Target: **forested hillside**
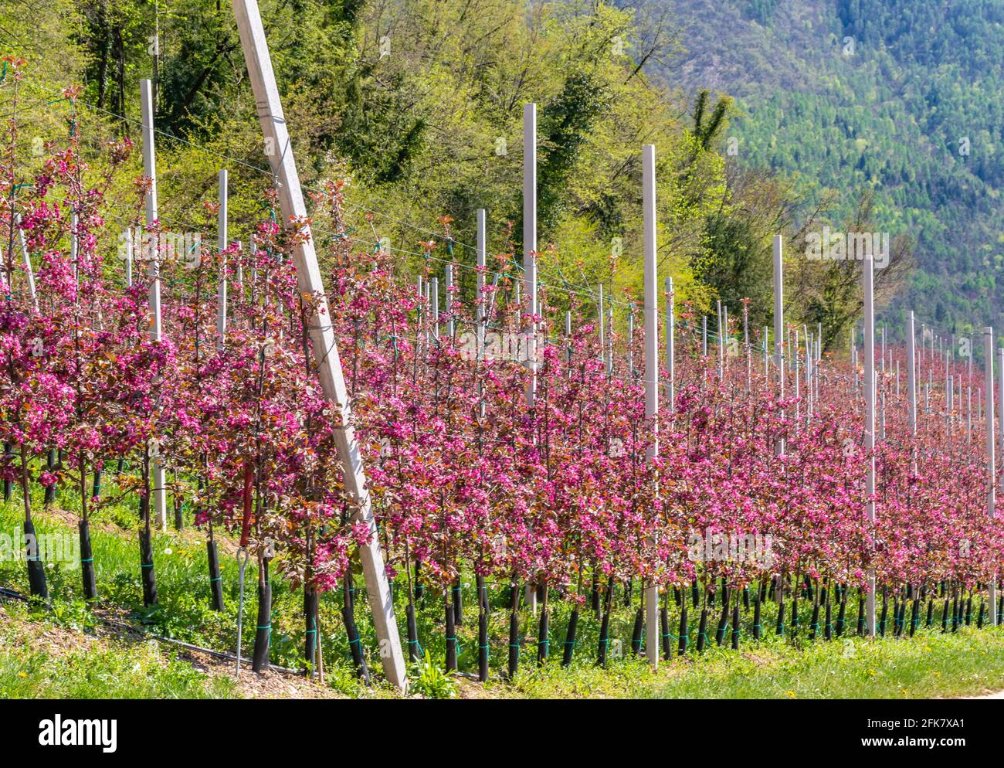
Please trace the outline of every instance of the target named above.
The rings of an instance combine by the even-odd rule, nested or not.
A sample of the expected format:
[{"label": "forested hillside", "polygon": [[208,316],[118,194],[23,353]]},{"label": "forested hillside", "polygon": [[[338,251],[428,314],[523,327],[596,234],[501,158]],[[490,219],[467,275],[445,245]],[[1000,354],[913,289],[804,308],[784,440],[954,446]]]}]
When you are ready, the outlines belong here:
[{"label": "forested hillside", "polygon": [[[647,142],[658,147],[661,273],[675,277],[679,301],[707,313],[718,297],[736,312],[745,297],[757,326],[770,318],[770,240],[778,230],[790,238],[788,315],[795,322],[822,323],[827,345],[837,344],[860,307],[854,264],[811,264],[798,257],[807,230],[880,222],[893,231],[897,267],[879,280],[886,297],[899,285],[915,234],[928,272],[918,283],[935,281],[937,317],[947,321],[994,286],[974,266],[997,261],[981,211],[994,181],[987,162],[984,180],[967,169],[988,151],[974,127],[972,157],[960,162],[931,147],[923,126],[903,118],[906,108],[893,91],[917,91],[917,83],[890,84],[874,69],[895,63],[892,53],[866,54],[868,31],[855,64],[822,62],[837,55],[838,20],[827,26],[808,9],[797,14],[800,33],[784,43],[785,4],[761,6],[766,33],[743,4],[683,2],[668,18],[659,6],[630,9],[592,0],[533,2],[526,0],[262,0],[261,5],[302,178],[313,193],[335,179],[348,180],[349,232],[365,250],[387,237],[404,273],[448,258],[472,265],[475,209],[488,208],[491,249],[505,273],[516,275],[521,227],[522,107],[538,103],[541,278],[554,303],[593,305],[600,284],[626,302],[640,297],[640,147]],[[4,113],[18,115],[22,182],[42,160],[39,148],[80,127],[93,153],[91,173],[104,174],[103,141],[137,135],[140,78],[155,82],[161,221],[171,231],[213,233],[216,172],[230,169],[232,237],[245,239],[254,221],[267,213],[255,202],[271,182],[230,5],[216,0],[0,0],[0,45],[4,54],[26,59],[19,82],[0,85]],[[120,217],[107,223],[111,235],[137,220],[140,161],[137,151],[102,182]],[[949,245],[948,216],[968,223],[958,261],[935,269]],[[740,98],[738,110],[729,97],[700,96],[703,83]],[[322,241],[333,228],[317,211],[314,235]],[[739,136],[739,163],[727,156],[727,138]],[[473,291],[472,270],[461,269],[461,291]],[[951,292],[968,279],[971,299],[956,299]],[[860,103],[858,84],[871,83],[871,104]],[[619,303],[615,322],[623,328],[628,311]],[[837,190],[817,205],[821,185]],[[732,34],[743,44],[718,45]]]},{"label": "forested hillside", "polygon": [[772,168],[796,180],[800,197],[826,201],[828,190],[837,193],[837,202],[826,206],[846,217],[858,192],[873,192],[876,221],[884,231],[911,238],[919,268],[894,306],[910,307],[946,331],[967,329],[997,320],[1004,305],[1004,294],[998,286],[1004,263],[1004,243],[1000,223],[1000,194],[1004,179],[1001,150],[1004,114],[1000,96],[1004,81],[1004,4],[990,0],[652,0],[647,13],[677,30],[683,52],[659,65],[666,80],[693,90],[704,86],[736,97],[736,115],[729,135],[736,138],[740,166]]}]

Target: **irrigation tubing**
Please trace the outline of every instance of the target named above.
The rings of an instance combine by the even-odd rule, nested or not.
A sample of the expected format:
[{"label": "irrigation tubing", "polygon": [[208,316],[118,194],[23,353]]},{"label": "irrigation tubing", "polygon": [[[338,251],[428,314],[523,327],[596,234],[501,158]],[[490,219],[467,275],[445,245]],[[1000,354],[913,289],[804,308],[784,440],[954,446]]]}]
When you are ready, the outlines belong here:
[{"label": "irrigation tubing", "polygon": [[[238,656],[234,653],[206,648],[175,639],[162,636],[141,630],[130,624],[99,616],[94,616],[98,621],[107,626],[126,630],[147,639],[153,639],[159,642],[170,644],[189,650],[206,654],[222,660],[236,661]],[[31,601],[29,597],[9,589],[0,587],[0,598],[27,602]],[[285,674],[303,677],[303,671],[288,668],[269,663],[269,669]]]}]

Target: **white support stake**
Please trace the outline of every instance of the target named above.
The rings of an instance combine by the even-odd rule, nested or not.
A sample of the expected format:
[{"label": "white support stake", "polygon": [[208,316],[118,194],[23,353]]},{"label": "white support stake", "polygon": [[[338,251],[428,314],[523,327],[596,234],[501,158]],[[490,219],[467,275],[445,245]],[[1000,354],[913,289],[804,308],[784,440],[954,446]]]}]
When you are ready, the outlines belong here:
[{"label": "white support stake", "polygon": [[807,329],[807,325],[803,325],[806,358],[805,359],[805,369],[804,378],[806,386],[806,422],[811,421],[813,409],[813,341]]},{"label": "white support stake", "polygon": [[256,265],[257,261],[256,255],[257,253],[257,246],[253,234],[250,240],[250,245],[249,249],[250,253],[250,277],[252,302],[254,298],[257,273]]},{"label": "white support stake", "polygon": [[793,333],[793,343],[790,348],[793,360],[794,371],[794,384],[795,410],[794,429],[798,433],[801,414],[801,389],[800,387],[801,381],[800,360],[798,352],[799,348],[799,333],[796,329]]},{"label": "white support stake", "polygon": [[[874,496],[876,485],[876,463],[874,453],[875,443],[876,397],[875,344],[874,311],[874,268],[872,254],[866,254],[863,261],[864,319],[864,376],[865,424],[864,443],[868,464],[866,487],[867,502],[866,511],[868,522],[874,526],[876,516]],[[875,637],[875,597],[876,579],[874,567],[867,573],[868,589],[866,611],[867,632],[870,637]]]},{"label": "white support stake", "polygon": [[723,304],[722,320],[723,326],[724,341],[723,341],[725,353],[723,355],[725,368],[728,368],[728,351],[729,329],[728,306]]},{"label": "white support stake", "polygon": [[438,277],[432,277],[430,281],[430,297],[431,307],[432,329],[433,337],[438,340],[440,336],[440,313]]},{"label": "white support stake", "polygon": [[[360,448],[355,436],[348,395],[332,325],[323,319],[329,317],[323,284],[312,239],[300,237],[293,253],[298,285],[302,294],[318,297],[319,311],[309,330],[322,390],[334,407],[333,431],[337,450],[343,466],[343,482],[355,506],[354,518],[365,525],[370,534],[369,541],[360,550],[368,596],[385,676],[391,684],[402,690],[407,688],[406,667],[394,611],[393,601],[367,487]],[[257,106],[272,170],[278,180],[280,205],[285,218],[305,219],[307,213],[263,28],[256,0],[232,0],[245,59]]]},{"label": "white support stake", "polygon": [[21,222],[21,217],[19,213],[16,218],[16,223],[18,227],[19,240],[22,251],[24,267],[29,288],[29,292],[35,311],[39,313],[39,304],[37,296],[34,273],[26,243],[24,231],[20,226]]},{"label": "white support stake", "polygon": [[723,327],[723,313],[721,300],[719,299],[716,306],[717,314],[718,356],[718,373],[719,381],[724,380],[724,371],[725,337]]},{"label": "white support stake", "polygon": [[565,323],[564,334],[566,345],[566,364],[568,367],[568,376],[571,377],[572,373],[571,364],[573,357],[572,332],[572,316],[570,310],[566,310],[565,317]]},{"label": "white support stake", "polygon": [[746,359],[747,376],[746,377],[746,393],[748,397],[750,395],[752,383],[752,358],[748,322],[748,302],[743,301],[743,323],[744,351]]},{"label": "white support stake", "polygon": [[[141,99],[144,175],[149,182],[145,199],[145,217],[148,230],[156,224],[159,216],[158,210],[154,133],[154,112],[151,80],[145,79],[141,81]],[[149,305],[151,316],[151,341],[160,343],[162,336],[160,257],[158,236],[148,233],[143,242],[151,242],[149,252],[143,255],[149,261],[148,272],[150,278]],[[162,532],[167,530],[167,514],[165,476],[162,461],[158,453],[152,459],[153,513]]]},{"label": "white support stake", "polygon": [[[643,215],[644,237],[644,316],[645,402],[646,420],[650,423],[652,431],[652,443],[648,451],[648,461],[652,461],[659,455],[658,437],[659,431],[658,415],[659,411],[658,385],[659,375],[658,332],[658,300],[656,219],[655,145],[645,145],[643,149]],[[645,591],[646,625],[646,653],[649,664],[653,670],[658,667],[660,648],[660,629],[658,605],[659,591],[655,584],[648,584]]]},{"label": "white support stake", "polygon": [[917,435],[917,398],[916,375],[916,340],[914,311],[909,311],[907,334],[908,338],[907,359],[908,374],[907,379],[907,384],[909,407],[909,423],[911,435],[914,439],[911,445],[912,461],[912,467],[915,474],[917,470],[917,460],[915,439]]},{"label": "white support stake", "polygon": [[485,323],[487,315],[486,308],[485,281],[485,275],[487,251],[486,240],[486,209],[478,209],[476,213],[477,225],[476,258],[477,271],[476,278],[476,324],[477,352],[479,360],[483,354],[485,341]]},{"label": "white support stake", "polygon": [[630,379],[633,381],[635,377],[634,354],[633,355],[634,339],[634,314],[635,306],[633,302],[629,305],[628,314],[627,346],[628,360],[628,371]]},{"label": "white support stake", "polygon": [[[774,326],[775,365],[777,372],[777,397],[783,401],[785,388],[784,353],[785,338],[783,310],[783,253],[782,236],[779,234],[774,237],[773,250]],[[776,452],[778,456],[785,456],[785,442],[782,438],[777,441]],[[785,421],[785,412],[781,410],[781,420]]]},{"label": "white support stake", "polygon": [[[523,186],[523,268],[528,317],[521,324],[525,334],[528,364],[530,375],[526,387],[526,402],[529,409],[535,408],[537,388],[536,341],[537,327],[533,319],[538,313],[537,278],[537,145],[536,128],[537,122],[536,103],[525,104],[523,113],[524,143]],[[526,602],[535,616],[537,608],[536,590],[534,585],[526,585]]]},{"label": "white support stake", "polygon": [[79,289],[79,267],[78,222],[78,216],[75,209],[71,216],[71,227],[70,231],[71,239],[71,263],[73,267],[74,281]]},{"label": "white support stake", "polygon": [[607,376],[608,380],[612,378],[614,365],[613,363],[614,357],[614,352],[613,348],[614,342],[614,312],[613,307],[609,307],[607,311],[607,326],[608,330],[607,339]]},{"label": "white support stake", "polygon": [[670,414],[675,414],[675,300],[672,277],[667,277],[665,281],[666,303],[666,335],[668,380],[667,401]]},{"label": "white support stake", "polygon": [[219,349],[224,348],[227,326],[227,312],[228,290],[226,258],[224,254],[227,248],[228,228],[228,173],[227,169],[220,169],[218,176],[219,198],[218,227],[218,248],[221,255],[220,272],[218,291],[217,331],[218,335],[217,344]]},{"label": "white support stake", "polygon": [[886,330],[884,324],[881,328],[881,372],[884,378],[886,372]]},{"label": "white support stake", "polygon": [[[991,521],[995,516],[996,494],[996,471],[994,423],[994,363],[993,328],[984,326],[985,387],[987,400],[986,415],[986,452],[988,488],[987,497],[987,510]],[[991,626],[996,626],[998,622],[997,609],[997,580],[995,572],[989,585],[989,622]]]},{"label": "white support stake", "polygon": [[447,317],[447,332],[448,338],[452,340],[455,335],[455,323],[452,309],[454,281],[453,268],[453,264],[445,264],[445,301],[444,301]]},{"label": "white support stake", "polygon": [[604,295],[602,283],[600,284],[598,295],[598,326],[600,353],[600,360],[605,363],[605,352],[606,346],[605,342],[604,309]]},{"label": "white support stake", "polygon": [[[998,447],[1002,455],[1004,455],[1004,349],[998,349],[998,356],[999,385],[997,400],[999,409],[998,420],[998,439],[999,443]],[[1004,481],[1004,466],[1002,466],[1002,481]]]},{"label": "white support stake", "polygon": [[431,280],[426,280],[424,287],[424,312],[426,329],[425,330],[425,342],[427,348],[431,346],[432,337],[431,322]]},{"label": "white support stake", "polygon": [[[997,404],[999,411],[998,415],[997,434],[997,438],[1000,443],[999,448],[1001,453],[1004,454],[1004,348],[997,351],[998,357],[997,366],[999,379],[997,397]],[[989,400],[993,396],[988,394],[988,418],[992,418],[993,408]],[[997,616],[998,623],[1004,622],[1004,616]],[[1002,476],[1001,480],[1004,481],[1004,467],[1001,468]]]},{"label": "white support stake", "polygon": [[769,327],[764,326],[762,340],[762,345],[764,368],[765,386],[767,386],[769,381]]},{"label": "white support stake", "polygon": [[[523,226],[523,261],[525,289],[527,304],[527,314],[534,317],[538,314],[537,263],[537,142],[536,132],[537,122],[536,104],[531,103],[524,106]],[[527,354],[531,374],[526,393],[527,406],[532,408],[535,404],[537,385],[536,344],[536,321],[531,321],[524,325],[528,334]]]},{"label": "white support stake", "polygon": [[126,283],[127,287],[131,288],[133,284],[133,275],[134,249],[133,230],[132,225],[126,229],[125,234],[126,245],[125,258]]}]

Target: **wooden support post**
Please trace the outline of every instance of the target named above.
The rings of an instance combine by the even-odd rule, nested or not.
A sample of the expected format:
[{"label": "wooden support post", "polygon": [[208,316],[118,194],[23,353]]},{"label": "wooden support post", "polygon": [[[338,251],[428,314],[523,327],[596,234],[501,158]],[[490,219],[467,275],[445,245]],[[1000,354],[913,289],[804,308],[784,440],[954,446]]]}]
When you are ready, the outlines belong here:
[{"label": "wooden support post", "polygon": [[[355,520],[364,524],[370,533],[368,542],[359,548],[384,674],[391,684],[402,690],[407,688],[406,668],[394,612],[394,606],[369,495],[360,448],[355,436],[348,394],[333,329],[330,323],[323,283],[312,239],[301,237],[293,252],[299,290],[312,300],[316,297],[319,310],[309,328],[312,346],[322,390],[334,409],[332,425],[336,446],[343,468],[343,482],[353,504]],[[307,213],[263,28],[256,0],[232,0],[245,60],[255,97],[270,165],[277,180],[280,204],[285,219],[304,220]]]}]

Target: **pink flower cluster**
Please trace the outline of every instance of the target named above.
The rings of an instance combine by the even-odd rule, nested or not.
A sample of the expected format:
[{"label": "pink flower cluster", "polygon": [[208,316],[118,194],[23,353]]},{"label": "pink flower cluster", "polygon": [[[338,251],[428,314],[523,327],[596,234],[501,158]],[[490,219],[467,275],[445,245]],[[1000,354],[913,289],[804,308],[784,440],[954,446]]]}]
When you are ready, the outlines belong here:
[{"label": "pink flower cluster", "polygon": [[[153,272],[138,262],[127,289],[99,189],[88,187],[73,141],[25,188],[11,150],[0,169],[0,436],[6,448],[0,470],[8,481],[79,484],[87,514],[86,474],[116,458],[160,457],[175,494],[193,503],[198,523],[246,533],[260,546],[270,539],[291,579],[329,589],[343,576],[365,530],[354,523],[332,431],[334,417],[318,385],[307,327],[319,321],[333,323],[389,569],[411,577],[418,562],[424,581],[444,590],[467,569],[502,580],[548,585],[581,600],[584,579],[643,580],[666,586],[722,578],[735,587],[780,574],[859,585],[872,570],[882,586],[928,585],[949,579],[971,586],[996,578],[1003,557],[1001,520],[987,514],[988,480],[982,421],[953,408],[937,386],[924,400],[917,436],[910,434],[904,386],[885,376],[884,436],[877,447],[876,525],[867,521],[861,395],[851,366],[829,356],[819,362],[819,395],[810,413],[805,397],[778,397],[774,371],[766,378],[751,346],[722,362],[703,358],[691,310],[680,315],[674,402],[668,402],[668,371],[659,370],[660,416],[646,419],[640,341],[616,335],[614,360],[606,360],[585,306],[568,305],[578,323],[567,336],[563,328],[566,294],[543,295],[540,316],[527,317],[515,300],[512,254],[497,258],[501,279],[476,295],[474,268],[456,262],[457,287],[447,294],[437,325],[426,300],[380,249],[356,250],[341,224],[342,187],[332,184],[327,202],[337,236],[321,250],[329,294],[323,318],[318,297],[298,293],[291,255],[297,238],[270,220],[256,227],[253,248],[203,249],[196,267],[166,259],[160,265],[163,337],[151,339],[148,300]],[[541,343],[534,366],[470,347],[479,307],[489,315],[489,329],[517,336],[536,325]],[[692,547],[695,538],[766,540],[769,551],[706,557],[713,547]],[[922,381],[964,373],[930,357],[918,365]],[[230,287],[226,335],[217,333],[218,285],[224,275]],[[23,232],[35,269],[36,301],[29,296],[19,239]],[[59,468],[39,471],[37,460],[53,447],[65,453]],[[423,279],[440,274],[433,242]],[[129,147],[115,144],[112,155],[123,162]],[[535,379],[533,405],[526,393]]]}]

